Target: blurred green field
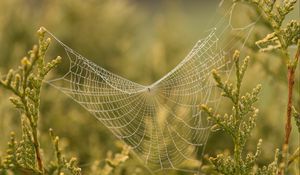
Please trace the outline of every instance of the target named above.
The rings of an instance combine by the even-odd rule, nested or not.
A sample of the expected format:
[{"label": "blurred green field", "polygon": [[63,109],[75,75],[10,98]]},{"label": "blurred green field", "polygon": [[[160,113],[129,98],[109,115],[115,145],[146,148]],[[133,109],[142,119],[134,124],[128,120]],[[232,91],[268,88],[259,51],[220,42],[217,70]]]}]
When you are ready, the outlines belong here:
[{"label": "blurred green field", "polygon": [[[72,48],[96,63],[113,72],[134,81],[144,84],[148,84],[158,79],[170,70],[184,58],[203,33],[218,5],[219,1],[188,1],[181,0],[169,1],[105,0],[100,1],[94,0],[81,1],[67,0],[63,1],[57,0],[48,1],[30,0],[0,0],[0,72],[4,73],[18,65],[19,61],[37,40],[36,31],[40,26],[44,26]],[[59,91],[45,84],[42,93],[42,102],[40,126],[42,149],[51,149],[48,133],[48,128],[53,128],[54,132],[60,136],[62,149],[69,156],[77,156],[80,161],[79,165],[85,173],[95,161],[105,162],[106,155],[110,152],[120,152],[122,145],[109,131],[109,130],[84,109]],[[246,75],[244,83],[244,91],[248,91],[257,84],[262,84],[263,89],[257,105],[260,111],[257,126],[248,145],[250,150],[255,150],[256,143],[259,138],[263,138],[263,149],[260,163],[271,162],[276,148],[281,148],[284,136],[284,120],[286,108],[287,91],[286,82],[286,72],[277,55],[254,52],[249,54],[253,59]],[[17,131],[17,136],[21,135],[19,115],[7,98],[12,94],[0,88],[0,151],[5,150],[10,131]],[[220,132],[212,133],[207,144],[205,154],[212,156],[225,149],[232,149],[232,144],[228,137]],[[126,174],[149,174],[145,167],[132,154],[127,162],[120,167],[116,174],[124,168]],[[299,145],[299,134],[293,124],[291,143],[293,148]],[[295,104],[300,105],[299,65],[295,91]],[[289,19],[299,19],[299,4]],[[55,49],[49,51],[48,55],[57,56]],[[188,174],[174,171],[167,174]],[[264,36],[268,31],[260,31],[259,35]],[[230,111],[225,104],[222,110]],[[53,41],[52,45],[58,44]],[[274,73],[270,74],[269,69]]]}]

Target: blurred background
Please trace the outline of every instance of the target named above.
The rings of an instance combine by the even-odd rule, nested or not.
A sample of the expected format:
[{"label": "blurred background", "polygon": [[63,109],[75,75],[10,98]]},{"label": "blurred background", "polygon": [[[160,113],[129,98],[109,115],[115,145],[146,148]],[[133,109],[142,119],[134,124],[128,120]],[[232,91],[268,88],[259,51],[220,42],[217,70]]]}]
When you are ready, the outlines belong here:
[{"label": "blurred background", "polygon": [[[118,0],[114,1],[106,0],[88,0],[84,1],[74,0],[54,0],[50,1],[30,0],[0,0],[0,72],[5,73],[10,68],[15,68],[19,61],[37,41],[36,31],[43,26],[56,35],[62,41],[75,50],[108,70],[134,81],[144,84],[153,82],[165,74],[183,59],[207,28],[218,8],[220,0],[202,1],[167,0],[159,1]],[[106,156],[109,152],[119,152],[122,146],[120,142],[99,122],[90,114],[70,99],[52,87],[45,85],[43,89],[40,128],[41,132],[42,146],[45,150],[51,149],[48,129],[52,128],[61,138],[63,151],[69,156],[77,156],[80,161],[79,165],[86,173],[95,161],[104,163]],[[278,53],[269,54],[259,53],[257,47],[249,46],[248,53],[253,58],[245,78],[243,91],[248,91],[259,83],[262,84],[263,89],[257,106],[260,110],[257,126],[248,145],[250,150],[254,151],[259,138],[263,138],[263,149],[260,163],[270,162],[273,158],[275,148],[281,148],[283,140],[287,93],[286,70],[279,57]],[[4,150],[10,131],[20,132],[20,125],[19,114],[8,101],[9,94],[0,88],[0,151]],[[209,138],[205,153],[212,156],[223,150],[233,148],[229,137],[217,131]],[[129,160],[119,169],[125,169],[128,174],[148,174],[149,172],[131,155]],[[253,41],[263,37],[271,29],[262,25],[256,32]],[[300,96],[299,73],[295,89],[295,104],[300,105]],[[291,142],[294,149],[299,143],[299,137],[293,121],[294,127]],[[299,4],[289,18],[290,19],[299,19]],[[48,54],[53,57],[59,55],[54,51]],[[227,105],[223,105],[224,110],[230,111]],[[180,172],[168,172],[175,174],[185,174]],[[243,16],[238,14],[237,20]],[[295,52],[292,47],[291,53]]]}]

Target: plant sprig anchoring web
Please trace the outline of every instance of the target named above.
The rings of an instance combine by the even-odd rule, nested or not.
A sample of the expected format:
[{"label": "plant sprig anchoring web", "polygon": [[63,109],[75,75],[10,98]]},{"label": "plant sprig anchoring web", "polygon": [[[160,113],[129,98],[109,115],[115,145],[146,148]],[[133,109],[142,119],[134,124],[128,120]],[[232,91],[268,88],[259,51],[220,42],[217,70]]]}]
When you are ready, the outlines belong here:
[{"label": "plant sprig anchoring web", "polygon": [[[73,50],[48,31],[47,31],[64,49],[69,59],[70,65],[68,72],[62,77],[46,81],[51,85],[55,87],[70,97],[92,114],[100,121],[118,138],[124,141],[131,148],[150,170],[154,171],[168,169],[191,170],[185,166],[189,163],[199,163],[196,158],[196,153],[202,153],[209,135],[211,126],[206,117],[199,107],[200,104],[207,104],[216,108],[221,98],[211,75],[211,70],[215,69],[222,73],[227,74],[230,72],[230,60],[226,60],[226,56],[236,49],[240,49],[246,41],[255,25],[255,21],[243,27],[234,27],[231,22],[234,9],[234,5],[226,11],[224,16],[208,33],[205,37],[198,41],[189,54],[174,68],[159,80],[150,85],[143,85],[133,82],[111,72],[97,65]],[[232,32],[244,36],[242,41],[226,37]]]}]

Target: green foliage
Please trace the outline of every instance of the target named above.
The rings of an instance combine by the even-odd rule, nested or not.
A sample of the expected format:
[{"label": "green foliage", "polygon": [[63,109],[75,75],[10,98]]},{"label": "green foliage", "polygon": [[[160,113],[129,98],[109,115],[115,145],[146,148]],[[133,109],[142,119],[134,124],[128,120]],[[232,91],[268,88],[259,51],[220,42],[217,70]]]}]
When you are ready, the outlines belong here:
[{"label": "green foliage", "polygon": [[[218,88],[222,89],[222,95],[230,100],[233,105],[232,110],[232,114],[225,114],[223,115],[217,114],[210,108],[205,105],[202,105],[202,110],[208,114],[210,120],[214,123],[216,127],[224,131],[229,134],[234,144],[234,149],[233,156],[227,153],[218,155],[215,157],[208,158],[216,174],[219,173],[227,175],[231,175],[236,174],[236,175],[261,174],[268,174],[273,175],[278,174],[278,154],[276,154],[274,162],[265,167],[259,168],[257,164],[258,157],[261,153],[261,147],[262,139],[258,142],[255,154],[249,153],[243,156],[246,144],[256,123],[256,121],[258,110],[253,103],[257,102],[259,93],[261,89],[261,85],[257,85],[252,91],[243,95],[241,93],[241,87],[244,75],[248,66],[249,57],[246,57],[241,66],[239,62],[240,58],[240,54],[237,50],[233,56],[235,67],[236,82],[234,86],[232,83],[222,81],[220,76],[215,69],[212,73]],[[209,167],[207,170],[211,170]]]},{"label": "green foliage", "polygon": [[[297,126],[299,132],[299,122],[297,113],[297,110],[293,104],[300,104],[299,91],[294,92],[294,84],[298,84],[299,78],[296,73],[299,61],[300,53],[300,20],[292,20],[288,21],[284,24],[286,18],[295,8],[297,0],[285,0],[281,1],[277,0],[245,0],[256,7],[257,11],[262,13],[263,24],[272,31],[262,39],[256,41],[256,45],[261,49],[259,50],[263,52],[270,51],[280,51],[281,55],[280,57],[282,63],[280,67],[284,66],[287,70],[287,75],[288,79],[286,84],[288,97],[287,102],[287,106],[285,120],[285,134],[284,143],[282,149],[282,158],[280,174],[288,172],[289,158],[290,137],[292,129],[292,116],[294,116],[295,122]],[[295,56],[291,56],[289,50],[288,50],[290,46],[296,46],[296,52]],[[300,148],[298,147],[295,152]],[[269,67],[268,65],[264,67]],[[293,95],[296,93],[298,95]]]},{"label": "green foliage", "polygon": [[[297,44],[298,40],[300,37],[300,25],[299,21],[298,21],[293,20],[289,22],[285,28],[279,29],[279,34],[277,34],[274,32],[270,34],[269,34],[264,38],[263,39],[256,42],[256,43],[261,49],[261,51],[269,51],[279,49],[286,49],[288,46],[295,45]],[[279,38],[282,38],[282,41],[280,41],[278,36],[282,36]]]},{"label": "green foliage", "polygon": [[114,170],[128,159],[129,158],[128,154],[129,156],[130,147],[125,145],[121,153],[118,153],[113,156],[111,152],[108,153],[105,163],[104,167],[100,169],[96,170],[90,173],[94,174],[109,175],[113,174]]},{"label": "green foliage", "polygon": [[11,134],[11,138],[8,144],[7,155],[0,161],[0,173],[5,174],[10,171],[16,174],[54,174],[56,171],[59,175],[61,171],[63,169],[69,170],[70,174],[80,174],[81,170],[76,165],[77,160],[73,158],[69,161],[62,157],[58,145],[58,137],[54,137],[52,131],[50,132],[55,150],[57,160],[57,164],[52,163],[49,169],[43,165],[43,160],[38,135],[38,121],[40,117],[39,109],[40,107],[40,95],[42,83],[47,73],[57,66],[60,62],[61,58],[59,57],[48,62],[45,61],[45,55],[50,43],[50,39],[45,39],[45,32],[43,28],[38,31],[39,39],[39,46],[35,45],[32,50],[28,52],[28,57],[24,57],[21,61],[21,66],[16,70],[10,70],[6,77],[0,81],[0,85],[11,92],[16,96],[10,98],[10,100],[21,113],[21,117],[22,137],[20,141],[16,140],[14,133]]},{"label": "green foliage", "polygon": [[68,162],[67,160],[62,154],[61,150],[59,147],[59,137],[54,135],[53,131],[50,127],[49,132],[50,136],[52,140],[53,148],[54,146],[56,160],[50,162],[50,165],[48,169],[48,173],[46,174],[54,174],[56,171],[56,174],[61,174],[63,169],[69,170],[72,174],[77,175],[81,174],[81,170],[77,165],[78,162],[76,158],[71,158]]},{"label": "green foliage", "polygon": [[[272,27],[273,32],[267,35],[262,39],[255,43],[261,48],[261,51],[269,51],[279,49],[283,52],[285,60],[289,59],[289,55],[287,49],[290,45],[297,45],[298,41],[300,38],[300,22],[296,20],[292,20],[287,23],[286,26],[283,26],[283,22],[288,14],[290,14],[295,7],[297,0],[286,0],[282,1],[274,0],[245,0],[245,1],[255,5],[258,10],[263,13],[263,17],[265,22],[270,24],[268,26]],[[236,2],[240,0],[236,0]]]},{"label": "green foliage", "polygon": [[[0,40],[1,46],[0,59],[1,71],[18,61],[26,48],[34,42],[33,30],[41,24],[45,25],[76,50],[91,58],[101,58],[94,61],[115,72],[119,72],[125,76],[141,82],[148,82],[164,74],[183,57],[196,39],[198,39],[206,20],[205,15],[209,16],[213,13],[211,9],[215,7],[214,1],[209,1],[205,7],[202,3],[191,4],[181,1],[167,1],[161,4],[159,9],[153,14],[154,6],[142,1],[103,1],[93,0],[84,2],[73,0],[33,1],[3,0],[0,4]],[[39,134],[43,148],[44,161],[47,161],[52,155],[48,154],[48,128],[54,128],[56,134],[60,135],[60,151],[68,155],[77,155],[83,174],[98,174],[89,169],[102,170],[105,153],[109,150],[116,151],[115,138],[107,130],[85,111],[52,88],[45,87],[42,93],[43,101],[40,111],[43,115],[39,123]],[[286,64],[281,64],[277,58],[282,56],[281,52],[258,53],[257,47],[253,47],[251,58],[255,59],[248,67],[247,76],[243,82],[243,89],[248,89],[253,82],[262,82],[264,88],[260,94],[262,99],[257,102],[260,110],[257,129],[253,134],[247,146],[251,148],[258,138],[263,138],[262,151],[260,165],[273,158],[273,150],[283,141],[278,137],[282,137],[282,114],[284,110],[282,102],[286,95],[286,90],[281,83],[286,83]],[[6,145],[7,140],[4,136],[9,135],[9,131],[14,130],[18,137],[19,122],[6,99],[6,95],[0,88],[0,127],[1,133],[0,146]],[[206,147],[206,153],[213,154],[221,147],[230,148],[231,144],[228,140],[221,139],[223,132],[215,132],[209,139],[210,145]],[[265,34],[274,32],[268,20],[262,15],[256,38],[252,39],[251,43],[264,38]],[[139,169],[136,174],[150,174],[131,158],[122,165],[128,170],[125,174],[134,174],[133,169]],[[297,108],[300,101],[300,89],[295,91],[294,97],[297,101],[293,106]],[[3,169],[4,161],[13,149],[8,149],[9,154],[3,156],[0,165]],[[299,21],[298,14],[294,9],[295,13],[288,16]],[[48,54],[54,53],[58,54],[58,50],[48,50]],[[97,162],[91,167],[86,165],[93,161]],[[44,165],[50,171],[51,163]],[[185,174],[180,172],[171,172],[167,174]],[[294,112],[295,122],[300,120]],[[57,160],[55,154],[52,162],[56,164]],[[264,49],[268,47],[261,43],[260,47]],[[298,140],[298,135],[294,135],[293,140]],[[135,72],[143,72],[144,77]],[[283,22],[284,27],[289,22]],[[227,107],[220,106],[221,110]],[[297,162],[297,155],[295,161],[290,162]],[[49,145],[49,149],[54,146]]]}]

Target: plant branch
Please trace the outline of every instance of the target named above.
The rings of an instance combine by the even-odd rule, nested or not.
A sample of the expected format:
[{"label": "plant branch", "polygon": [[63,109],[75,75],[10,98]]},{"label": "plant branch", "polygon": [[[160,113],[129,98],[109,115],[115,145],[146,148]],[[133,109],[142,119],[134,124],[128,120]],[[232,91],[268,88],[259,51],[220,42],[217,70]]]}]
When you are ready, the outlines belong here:
[{"label": "plant branch", "polygon": [[291,122],[292,113],[292,109],[293,103],[292,104],[293,98],[293,89],[295,82],[295,73],[297,66],[300,54],[300,41],[299,39],[298,47],[294,60],[291,60],[289,64],[288,65],[288,102],[286,116],[285,135],[284,144],[288,145],[289,143],[290,134],[292,129]]},{"label": "plant branch", "polygon": [[292,110],[293,102],[292,104],[293,96],[293,89],[295,82],[295,73],[299,58],[300,54],[300,39],[299,42],[298,47],[294,60],[291,61],[288,66],[288,102],[286,115],[285,138],[284,143],[288,145],[289,143],[289,139],[292,127],[291,124]]},{"label": "plant branch", "polygon": [[[287,165],[288,163],[288,157],[285,155],[287,155],[289,148],[289,142],[290,136],[292,129],[291,119],[292,117],[293,99],[293,92],[295,81],[295,73],[298,63],[300,55],[300,39],[298,42],[298,47],[294,59],[289,61],[287,68],[288,68],[288,100],[286,115],[285,131],[285,135],[283,149],[284,153],[282,154],[286,156],[283,157],[284,159],[284,165]],[[284,166],[285,168],[287,167],[285,166]]]}]

